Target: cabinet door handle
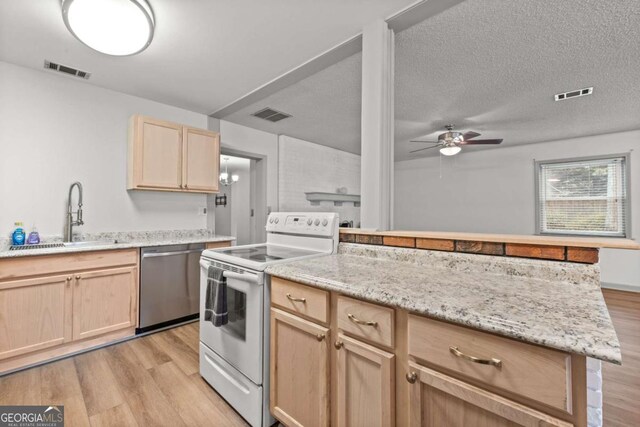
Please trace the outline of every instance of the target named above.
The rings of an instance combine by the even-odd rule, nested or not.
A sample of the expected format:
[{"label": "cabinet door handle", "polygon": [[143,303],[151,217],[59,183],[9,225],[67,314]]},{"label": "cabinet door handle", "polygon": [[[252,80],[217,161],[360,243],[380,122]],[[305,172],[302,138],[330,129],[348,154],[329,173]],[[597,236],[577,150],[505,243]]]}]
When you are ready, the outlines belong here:
[{"label": "cabinet door handle", "polygon": [[80,280],[82,277],[80,275],[76,275],[75,278],[76,280]]},{"label": "cabinet door handle", "polygon": [[417,373],[415,372],[411,372],[406,374],[406,379],[410,384],[414,384],[416,381],[418,377]]},{"label": "cabinet door handle", "polygon": [[378,323],[375,321],[364,321],[359,319],[352,314],[348,312],[348,318],[353,322],[362,325],[377,327]]},{"label": "cabinet door handle", "polygon": [[325,338],[325,334],[316,334],[316,339],[320,342],[324,340]]},{"label": "cabinet door handle", "polygon": [[334,347],[339,350],[340,349],[343,347],[344,343],[340,341],[336,341],[334,344]]},{"label": "cabinet door handle", "polygon": [[306,303],[306,298],[300,298],[292,297],[290,293],[287,293],[286,296],[290,301],[295,302],[299,302]]},{"label": "cabinet door handle", "polygon": [[452,354],[457,357],[476,363],[486,365],[492,365],[498,368],[502,368],[502,360],[494,358],[488,359],[483,359],[468,355],[462,352],[456,346],[451,346],[449,349]]},{"label": "cabinet door handle", "polygon": [[72,276],[68,276],[66,279],[67,282],[70,282],[72,280]]}]

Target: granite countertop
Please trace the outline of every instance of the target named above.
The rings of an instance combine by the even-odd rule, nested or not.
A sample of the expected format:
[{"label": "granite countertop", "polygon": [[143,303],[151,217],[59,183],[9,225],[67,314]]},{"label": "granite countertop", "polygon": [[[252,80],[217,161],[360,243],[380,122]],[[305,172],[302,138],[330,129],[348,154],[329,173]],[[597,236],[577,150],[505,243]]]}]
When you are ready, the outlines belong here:
[{"label": "granite countertop", "polygon": [[[208,230],[183,230],[161,231],[131,232],[112,232],[85,234],[81,236],[81,241],[96,242],[99,243],[73,247],[58,247],[42,249],[25,249],[9,251],[9,241],[0,242],[0,258],[7,258],[31,256],[72,253],[103,250],[110,250],[170,245],[214,242],[235,241],[236,237],[215,234]],[[44,237],[42,243],[56,243],[62,241],[60,236]]]},{"label": "granite countertop", "polygon": [[348,244],[341,244],[338,254],[270,266],[265,270],[269,274],[364,300],[404,309],[408,311],[494,333],[526,342],[619,364],[621,360],[620,346],[599,286],[599,266],[513,258]]}]

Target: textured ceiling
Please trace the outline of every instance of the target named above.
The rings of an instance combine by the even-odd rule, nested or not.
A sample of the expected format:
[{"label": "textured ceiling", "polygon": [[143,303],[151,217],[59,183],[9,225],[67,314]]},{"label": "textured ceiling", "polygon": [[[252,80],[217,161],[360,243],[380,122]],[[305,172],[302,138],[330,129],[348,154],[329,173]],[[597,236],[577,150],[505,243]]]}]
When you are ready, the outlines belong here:
[{"label": "textured ceiling", "polygon": [[[268,132],[287,135],[354,153],[360,153],[361,76],[362,54],[357,53],[301,81],[236,112],[223,118],[226,120]],[[250,115],[266,107],[270,107],[294,116],[274,123]]]},{"label": "textured ceiling", "polygon": [[[486,138],[504,137],[503,146],[567,138],[640,128],[640,0],[603,1],[599,0],[542,0],[518,2],[507,0],[468,0],[397,35],[396,42],[396,103],[395,107],[396,159],[411,158],[407,151],[420,146],[406,141],[426,134],[434,138],[446,123],[454,123],[463,130],[477,130]],[[553,101],[554,93],[595,86],[594,95],[560,102]]]},{"label": "textured ceiling", "polygon": [[[467,0],[396,35],[395,131],[397,160],[437,154],[437,149],[411,155],[408,151],[425,146],[407,142],[417,137],[436,138],[446,123],[455,123],[460,130],[476,130],[487,138],[504,138],[503,146],[567,138],[640,128],[640,0],[605,2],[598,0],[540,0],[521,2],[506,0]],[[355,55],[224,119],[275,133],[282,133],[358,154],[360,146],[360,112],[361,56]],[[249,114],[267,106],[290,113],[295,117],[274,124],[251,118]],[[553,101],[554,93],[595,86],[594,95],[560,102]],[[466,147],[468,151],[488,148]]]},{"label": "textured ceiling", "polygon": [[207,0],[148,0],[154,11],[157,25],[153,42],[143,53],[129,57],[110,57],[96,52],[83,45],[68,32],[62,20],[60,0],[2,0],[0,4],[0,60],[42,70],[44,58],[91,72],[93,77],[87,83],[208,114],[216,110],[360,32],[364,25],[376,19],[385,18],[411,4],[415,0],[268,0],[213,1]]}]

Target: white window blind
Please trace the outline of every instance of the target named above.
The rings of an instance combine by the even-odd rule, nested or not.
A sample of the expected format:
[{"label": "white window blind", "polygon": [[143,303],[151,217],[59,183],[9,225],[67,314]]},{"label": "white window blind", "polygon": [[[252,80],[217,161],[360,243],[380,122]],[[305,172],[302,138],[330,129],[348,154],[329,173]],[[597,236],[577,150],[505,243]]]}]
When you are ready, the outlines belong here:
[{"label": "white window blind", "polygon": [[627,174],[627,163],[625,155],[608,158],[586,159],[570,161],[537,162],[538,196],[537,210],[539,232],[543,234],[571,234],[626,237],[628,232],[627,223],[628,219]]}]

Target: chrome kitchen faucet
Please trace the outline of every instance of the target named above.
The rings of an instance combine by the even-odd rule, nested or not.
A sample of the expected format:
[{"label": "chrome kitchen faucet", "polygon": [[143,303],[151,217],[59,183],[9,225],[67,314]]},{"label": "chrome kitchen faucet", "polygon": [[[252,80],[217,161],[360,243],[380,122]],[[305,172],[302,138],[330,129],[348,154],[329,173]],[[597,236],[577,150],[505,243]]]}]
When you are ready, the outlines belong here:
[{"label": "chrome kitchen faucet", "polygon": [[[83,195],[83,188],[81,182],[75,182],[69,187],[68,200],[67,212],[66,231],[65,242],[71,242],[73,238],[72,231],[74,226],[79,226],[84,224],[82,217]],[[72,195],[74,186],[78,188],[78,207],[76,213],[76,219],[77,220],[73,221],[72,202]]]}]

